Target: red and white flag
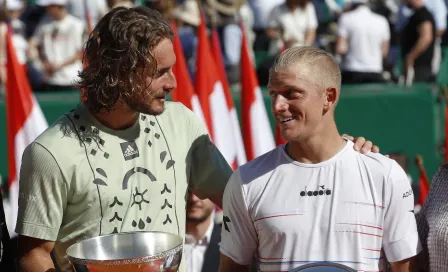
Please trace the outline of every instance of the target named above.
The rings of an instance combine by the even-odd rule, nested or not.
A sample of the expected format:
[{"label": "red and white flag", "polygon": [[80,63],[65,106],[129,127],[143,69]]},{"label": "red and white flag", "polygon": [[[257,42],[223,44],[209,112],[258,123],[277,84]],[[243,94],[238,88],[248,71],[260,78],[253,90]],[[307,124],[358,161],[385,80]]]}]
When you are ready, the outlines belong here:
[{"label": "red and white flag", "polygon": [[237,165],[237,156],[236,145],[233,133],[233,129],[232,120],[230,116],[223,85],[221,81],[215,61],[213,57],[203,16],[201,16],[201,23],[198,28],[198,40],[197,57],[196,61],[197,65],[196,78],[196,90],[204,115],[205,120],[210,133],[211,138],[229,164],[234,167]]},{"label": "red and white flag", "polygon": [[174,33],[173,44],[175,54],[177,59],[173,69],[175,75],[177,80],[177,88],[172,93],[172,101],[180,102],[195,113],[197,116],[204,124],[206,127],[206,124],[201,106],[198,97],[195,93],[193,83],[192,83],[183,51],[181,41],[178,34],[176,25],[172,23],[172,28]]},{"label": "red and white flag", "polygon": [[17,218],[18,206],[18,196],[19,190],[18,181],[22,155],[26,147],[40,134],[49,126],[36,99],[33,94],[24,71],[17,58],[15,50],[12,41],[10,29],[8,28],[6,40],[7,57],[6,70],[7,74],[6,93],[7,136],[8,146],[8,172],[9,178],[8,182],[9,194],[8,198],[4,203],[7,226],[11,236],[15,236],[15,227]]},{"label": "red and white flag", "polygon": [[[241,112],[244,144],[248,161],[249,161],[275,148],[275,143],[266,108],[256,74],[247,45],[247,42],[242,42],[241,57]],[[241,27],[243,34],[242,40],[247,41],[244,33],[244,27]]]},{"label": "red and white flag", "polygon": [[[218,72],[222,83],[226,100],[227,105],[229,112],[232,124],[233,135],[235,140],[237,156],[237,165],[241,165],[247,162],[241,130],[240,124],[238,119],[238,115],[236,110],[228,81],[222,56],[222,50],[220,44],[219,38],[216,28],[212,32],[212,46],[214,59],[216,63]],[[232,168],[236,169],[235,164]]]}]

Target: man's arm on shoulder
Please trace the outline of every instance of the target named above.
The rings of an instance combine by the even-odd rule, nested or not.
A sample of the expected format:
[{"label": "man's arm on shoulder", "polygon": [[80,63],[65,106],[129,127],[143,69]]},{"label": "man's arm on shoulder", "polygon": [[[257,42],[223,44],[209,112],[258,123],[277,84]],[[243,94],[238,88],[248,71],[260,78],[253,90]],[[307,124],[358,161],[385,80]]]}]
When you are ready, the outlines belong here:
[{"label": "man's arm on shoulder", "polygon": [[227,256],[221,253],[220,258],[220,265],[219,272],[246,272],[250,271],[250,265],[241,265],[235,262],[234,260]]},{"label": "man's arm on shoulder", "polygon": [[421,245],[419,239],[414,211],[414,198],[411,186],[408,177],[402,168],[393,160],[387,183],[384,202],[385,210],[383,232],[383,248],[389,262],[392,264],[392,272],[411,271],[411,264],[415,257],[421,250]]},{"label": "man's arm on shoulder", "polygon": [[54,247],[55,242],[20,235],[18,239],[18,266],[20,272],[56,272],[54,264],[50,255]]},{"label": "man's arm on shoulder", "polygon": [[54,263],[51,260],[50,253],[54,246],[54,242],[57,238],[66,206],[68,187],[56,160],[48,150],[38,143],[33,143],[25,149],[22,161],[19,183],[19,208],[17,220],[16,232],[20,235],[19,244],[19,261],[20,267],[24,267],[22,271],[47,271],[37,269],[40,267],[50,269]]},{"label": "man's arm on shoulder", "polygon": [[191,158],[191,163],[189,177],[189,190],[202,199],[208,198],[215,203],[218,207],[222,208],[222,197],[226,184],[233,172],[227,161],[215,145],[211,141],[210,137],[207,132],[205,127],[201,120],[192,112],[186,108],[188,119],[186,120],[190,123],[191,145],[188,156]]}]

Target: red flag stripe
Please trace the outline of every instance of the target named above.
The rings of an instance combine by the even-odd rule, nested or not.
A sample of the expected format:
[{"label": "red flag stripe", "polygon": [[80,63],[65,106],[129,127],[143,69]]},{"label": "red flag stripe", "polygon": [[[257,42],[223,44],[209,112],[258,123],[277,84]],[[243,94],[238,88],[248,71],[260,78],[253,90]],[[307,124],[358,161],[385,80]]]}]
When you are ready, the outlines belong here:
[{"label": "red flag stripe", "polygon": [[173,42],[173,46],[177,60],[173,68],[173,72],[177,80],[177,88],[172,93],[172,101],[180,102],[195,113],[198,118],[206,125],[201,107],[188,71],[187,63],[184,55],[180,38],[178,34],[177,28],[174,22],[171,23],[174,34]]},{"label": "red flag stripe", "polygon": [[17,218],[18,206],[18,176],[20,168],[22,156],[24,149],[48,126],[37,102],[32,93],[23,68],[17,58],[13,44],[9,27],[6,36],[6,70],[7,74],[6,93],[7,136],[8,148],[8,178],[9,199],[4,201],[6,223],[11,236],[15,236],[15,223]]},{"label": "red flag stripe", "polygon": [[224,62],[222,58],[222,50],[220,44],[219,37],[216,29],[213,29],[212,34],[212,43],[213,55],[217,68],[221,82],[222,82],[227,105],[229,111],[230,117],[232,124],[232,128],[228,129],[232,131],[232,136],[234,137],[236,152],[236,160],[232,166],[234,170],[237,169],[238,165],[241,165],[247,162],[241,130],[233,99],[227,77],[225,69]]},{"label": "red flag stripe", "polygon": [[241,55],[241,84],[242,88],[241,93],[241,112],[244,144],[248,161],[253,159],[274,148],[275,144],[266,109],[259,85],[255,70],[250,56],[243,27],[241,25],[241,29],[243,33]]},{"label": "red flag stripe", "polygon": [[[6,114],[8,122],[7,126],[8,130],[8,155],[9,165],[8,169],[9,181],[9,187],[16,178],[18,170],[15,163],[16,158],[15,153],[15,135],[21,130],[32,110],[33,104],[31,93],[31,89],[26,79],[24,71],[21,67],[16,55],[12,40],[10,29],[8,28],[6,40],[7,63],[6,64],[7,73],[6,94],[6,105],[7,109]],[[15,91],[17,90],[24,90],[22,91]]]},{"label": "red flag stripe", "polygon": [[426,172],[422,165],[419,170],[420,173],[419,178],[419,203],[422,207],[424,203],[429,192],[430,188],[429,180],[426,173]]},{"label": "red flag stripe", "polygon": [[204,16],[202,14],[201,19],[201,23],[198,29],[198,43],[196,63],[197,64],[196,79],[196,89],[198,96],[204,115],[205,120],[210,132],[210,135],[214,143],[230,165],[234,165],[237,155],[237,148],[238,144],[235,139],[234,128],[234,123],[230,114],[235,111],[229,108],[226,101],[226,95],[211,48],[205,24]]},{"label": "red flag stripe", "polygon": [[210,104],[208,101],[211,94],[214,88],[215,83],[219,81],[219,79],[212,76],[217,75],[216,67],[214,63],[207,55],[210,51],[205,23],[202,15],[201,17],[202,19],[197,31],[198,35],[198,42],[197,53],[198,51],[196,62],[197,69],[196,76],[195,80],[197,93],[201,104],[202,109],[204,113],[204,118],[210,133],[211,138],[214,139],[214,135],[211,112]]}]

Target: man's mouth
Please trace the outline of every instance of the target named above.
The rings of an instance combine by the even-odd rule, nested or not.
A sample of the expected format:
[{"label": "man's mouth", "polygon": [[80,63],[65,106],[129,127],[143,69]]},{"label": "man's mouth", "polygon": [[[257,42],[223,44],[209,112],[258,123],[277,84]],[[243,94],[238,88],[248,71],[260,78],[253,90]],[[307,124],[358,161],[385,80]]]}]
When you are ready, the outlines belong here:
[{"label": "man's mouth", "polygon": [[295,118],[294,117],[291,117],[287,118],[279,118],[280,123],[286,123],[290,121],[295,120]]}]

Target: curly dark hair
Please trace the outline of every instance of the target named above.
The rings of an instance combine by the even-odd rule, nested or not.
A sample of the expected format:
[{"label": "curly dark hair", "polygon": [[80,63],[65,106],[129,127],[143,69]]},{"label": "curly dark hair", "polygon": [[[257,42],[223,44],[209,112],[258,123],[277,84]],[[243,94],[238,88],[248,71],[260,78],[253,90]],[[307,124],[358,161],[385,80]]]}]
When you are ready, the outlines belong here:
[{"label": "curly dark hair", "polygon": [[168,21],[164,19],[159,12],[145,7],[130,8],[118,7],[106,14],[98,23],[90,35],[84,53],[84,61],[87,61],[87,66],[79,73],[80,79],[78,86],[83,89],[83,99],[90,110],[96,113],[104,110],[108,111],[113,110],[117,101],[128,101],[137,95],[143,93],[147,86],[145,82],[146,72],[148,68],[151,76],[156,72],[157,64],[152,51],[164,38],[173,39],[173,32]]}]

